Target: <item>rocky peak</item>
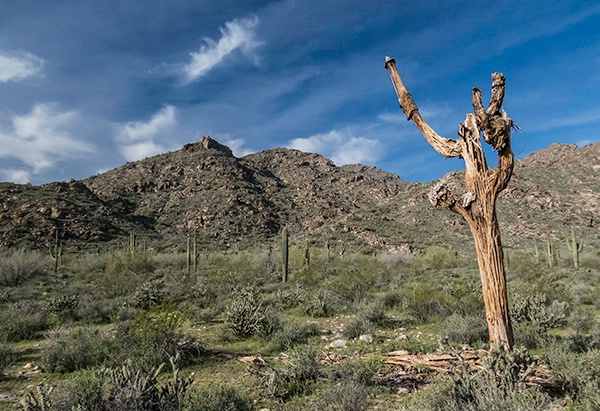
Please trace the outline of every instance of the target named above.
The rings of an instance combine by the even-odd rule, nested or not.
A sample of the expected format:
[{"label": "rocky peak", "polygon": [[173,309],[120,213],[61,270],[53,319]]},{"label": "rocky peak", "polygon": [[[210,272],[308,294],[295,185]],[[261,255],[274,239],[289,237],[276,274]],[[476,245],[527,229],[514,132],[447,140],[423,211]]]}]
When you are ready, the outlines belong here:
[{"label": "rocky peak", "polygon": [[230,148],[218,142],[207,135],[204,135],[201,139],[199,143],[186,144],[182,150],[187,152],[201,150],[215,150],[220,152],[226,155],[226,156],[233,157],[233,153]]}]

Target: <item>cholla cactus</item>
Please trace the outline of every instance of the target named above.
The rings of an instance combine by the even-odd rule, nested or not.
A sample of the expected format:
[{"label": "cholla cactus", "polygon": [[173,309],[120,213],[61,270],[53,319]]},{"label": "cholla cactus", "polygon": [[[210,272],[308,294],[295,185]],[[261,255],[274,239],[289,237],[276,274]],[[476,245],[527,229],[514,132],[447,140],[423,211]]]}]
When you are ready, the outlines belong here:
[{"label": "cholla cactus", "polygon": [[55,409],[52,405],[51,398],[51,394],[54,388],[53,386],[45,386],[42,384],[36,386],[36,388],[38,395],[35,395],[31,390],[27,396],[23,398],[17,408],[26,411],[52,411]]}]

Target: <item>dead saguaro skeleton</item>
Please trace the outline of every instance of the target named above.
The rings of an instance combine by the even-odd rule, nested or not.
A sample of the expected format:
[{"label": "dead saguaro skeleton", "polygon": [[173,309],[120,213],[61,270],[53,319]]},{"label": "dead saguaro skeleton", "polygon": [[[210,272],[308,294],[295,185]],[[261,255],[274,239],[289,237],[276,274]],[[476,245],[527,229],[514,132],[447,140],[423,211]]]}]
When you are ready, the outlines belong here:
[{"label": "dead saguaro skeleton", "polygon": [[[423,119],[411,95],[404,85],[396,67],[395,60],[388,57],[384,67],[389,71],[400,105],[406,116],[407,120],[411,120],[435,150],[446,157],[459,157],[465,160],[466,193],[459,200],[450,192],[442,179],[434,188],[428,196],[432,204],[442,206],[462,216],[469,225],[474,239],[483,291],[490,342],[496,345],[511,349],[514,343],[513,332],[509,315],[506,280],[500,232],[495,207],[497,196],[507,185],[513,172],[514,160],[510,139],[513,122],[501,108],[505,92],[505,77],[499,73],[492,74],[492,89],[491,102],[486,110],[483,105],[482,92],[477,88],[473,88],[472,99],[474,113],[467,113],[465,122],[460,125],[457,140],[446,138],[437,134]],[[498,153],[498,166],[493,168],[488,167],[480,137]]]}]

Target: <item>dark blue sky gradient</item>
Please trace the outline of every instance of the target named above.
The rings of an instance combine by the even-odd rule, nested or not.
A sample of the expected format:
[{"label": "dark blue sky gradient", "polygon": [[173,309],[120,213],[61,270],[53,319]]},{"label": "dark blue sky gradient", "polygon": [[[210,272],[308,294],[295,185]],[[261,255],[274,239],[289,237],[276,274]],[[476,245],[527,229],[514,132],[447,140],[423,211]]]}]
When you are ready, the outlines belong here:
[{"label": "dark blue sky gradient", "polygon": [[389,76],[383,67],[385,55],[395,56],[399,70],[426,120],[441,134],[452,138],[471,107],[471,88],[476,85],[488,100],[491,73],[498,70],[507,76],[505,110],[522,129],[514,135],[514,152],[520,157],[556,142],[584,145],[600,140],[600,5],[591,1],[524,2],[520,1],[338,1],[294,0],[272,1],[203,0],[199,1],[68,0],[49,2],[0,0],[0,180],[35,183],[84,178],[138,159],[176,149],[207,134],[231,147],[237,155],[283,146],[318,152],[339,164],[359,162],[380,167],[410,181],[428,181],[463,167],[461,160],[445,160],[433,150],[400,111]]}]

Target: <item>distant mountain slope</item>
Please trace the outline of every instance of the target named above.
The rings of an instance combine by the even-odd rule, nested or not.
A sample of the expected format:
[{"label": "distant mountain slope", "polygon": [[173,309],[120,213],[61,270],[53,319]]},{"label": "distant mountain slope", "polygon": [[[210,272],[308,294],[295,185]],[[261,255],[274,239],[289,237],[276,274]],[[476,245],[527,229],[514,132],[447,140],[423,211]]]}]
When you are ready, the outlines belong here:
[{"label": "distant mountain slope", "polygon": [[67,232],[68,238],[89,242],[96,241],[105,241],[111,238],[122,235],[139,226],[142,219],[131,214],[125,202],[119,201],[110,203],[102,201],[80,181],[48,183],[41,186],[34,186],[0,182],[0,246],[24,245],[42,247],[53,238],[53,234],[57,228],[61,234]]},{"label": "distant mountain slope", "polygon": [[[503,241],[508,246],[519,244],[524,239],[543,238],[563,239],[570,235],[570,226],[576,227],[579,234],[589,241],[600,243],[600,142],[579,149],[576,145],[554,144],[516,162],[513,176],[508,186],[499,196],[497,207]],[[443,209],[432,208],[427,199],[427,194],[435,182],[422,185],[414,185],[398,195],[390,205],[389,213],[395,215],[395,223],[385,227],[385,236],[391,236],[402,232],[414,233],[413,240],[440,242],[455,245],[467,240],[471,245],[471,234],[465,223],[455,214]],[[445,176],[449,186],[457,193],[463,193],[464,171],[458,171]],[[487,160],[493,166],[492,157]],[[397,215],[394,210],[402,210]]]},{"label": "distant mountain slope", "polygon": [[554,144],[517,161],[513,178],[507,188],[501,195],[498,206],[500,216],[503,220],[503,228],[514,236],[536,237],[549,235],[556,238],[567,236],[571,226],[577,227],[587,237],[596,241],[600,240],[600,141],[580,148],[575,145]]},{"label": "distant mountain slope", "polygon": [[[196,230],[204,243],[257,242],[277,235],[283,226],[287,226],[294,237],[361,242],[389,248],[411,245],[419,247],[432,243],[469,244],[470,234],[465,224],[455,215],[446,210],[433,208],[426,199],[432,184],[409,184],[393,174],[371,167],[359,165],[336,166],[329,160],[319,155],[279,147],[236,159],[230,149],[204,136],[200,142],[186,145],[180,150],[129,163],[115,169],[84,180],[34,186],[0,183],[0,245],[41,244],[50,241],[56,228],[64,240],[74,246],[83,246],[122,237],[134,231],[151,239],[159,239],[163,245],[181,241],[186,234]],[[600,142],[582,148],[566,145],[553,145],[518,161],[512,181],[500,198],[498,206],[505,242],[510,245],[522,239],[550,235],[558,237],[572,225],[576,225],[586,238],[598,239],[600,211]],[[462,182],[462,171],[447,176],[450,185],[459,189]]]},{"label": "distant mountain slope", "polygon": [[363,205],[371,206],[388,200],[409,185],[397,176],[366,166],[337,167],[329,160],[319,155],[287,149],[274,149],[235,159],[230,149],[205,136],[201,142],[184,146],[181,150],[128,164],[82,182],[103,201],[120,201],[124,199],[133,206],[131,211],[134,215],[143,216],[153,221],[158,231],[164,230],[189,231],[196,228],[205,237],[225,242],[248,236],[269,237],[277,234],[285,224],[295,231],[307,233],[317,231],[324,225],[334,224],[351,209]]}]

